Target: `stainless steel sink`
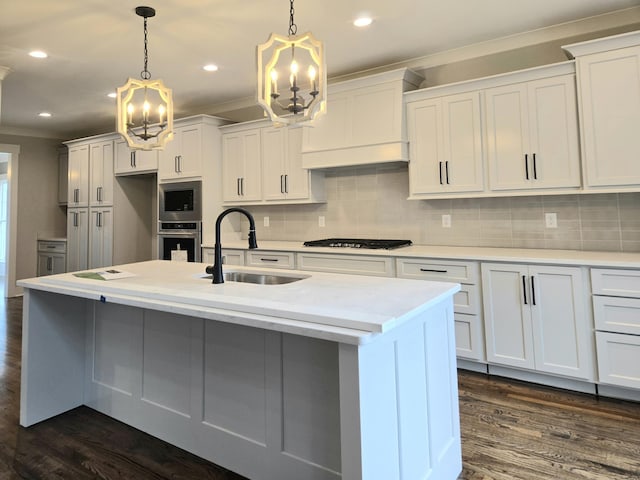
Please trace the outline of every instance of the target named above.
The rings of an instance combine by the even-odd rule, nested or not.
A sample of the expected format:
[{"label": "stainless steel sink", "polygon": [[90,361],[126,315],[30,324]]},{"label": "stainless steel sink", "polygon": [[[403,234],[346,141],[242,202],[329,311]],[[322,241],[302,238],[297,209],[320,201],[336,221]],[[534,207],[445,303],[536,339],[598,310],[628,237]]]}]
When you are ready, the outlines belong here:
[{"label": "stainless steel sink", "polygon": [[[280,285],[294,282],[310,277],[308,276],[280,275],[248,272],[232,271],[224,273],[224,280],[232,282],[249,283],[265,285]],[[208,275],[202,278],[211,279],[212,275]]]}]

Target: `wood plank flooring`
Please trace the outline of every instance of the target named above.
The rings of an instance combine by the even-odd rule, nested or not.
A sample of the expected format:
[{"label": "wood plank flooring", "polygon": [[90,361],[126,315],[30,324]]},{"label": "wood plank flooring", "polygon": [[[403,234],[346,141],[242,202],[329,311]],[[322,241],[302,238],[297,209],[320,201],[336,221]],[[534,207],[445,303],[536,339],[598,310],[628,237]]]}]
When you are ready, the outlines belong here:
[{"label": "wood plank flooring", "polygon": [[[463,455],[463,471],[459,480],[640,480],[640,404],[600,398],[462,371],[459,378]],[[31,479],[104,479],[178,479],[243,480],[239,476],[85,407],[81,407],[27,429],[18,426],[19,408],[22,299],[0,299],[0,480]]]}]

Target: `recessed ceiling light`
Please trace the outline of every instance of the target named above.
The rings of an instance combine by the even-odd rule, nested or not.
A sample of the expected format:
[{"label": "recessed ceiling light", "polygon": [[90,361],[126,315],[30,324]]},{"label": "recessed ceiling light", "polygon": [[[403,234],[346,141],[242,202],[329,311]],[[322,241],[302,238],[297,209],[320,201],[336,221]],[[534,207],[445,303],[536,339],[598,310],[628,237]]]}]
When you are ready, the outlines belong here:
[{"label": "recessed ceiling light", "polygon": [[115,98],[117,97],[117,93],[115,92],[111,92],[106,95],[111,98]]},{"label": "recessed ceiling light", "polygon": [[362,16],[354,20],[353,24],[357,27],[364,27],[369,26],[372,22],[373,21],[371,17],[366,16]]},{"label": "recessed ceiling light", "polygon": [[52,114],[48,112],[42,112],[38,114],[40,117],[44,117],[47,118],[52,117]]},{"label": "recessed ceiling light", "polygon": [[214,64],[208,64],[203,67],[203,69],[206,71],[211,72],[218,71],[218,66]]},{"label": "recessed ceiling light", "polygon": [[35,58],[47,58],[48,56],[46,52],[38,50],[34,50],[29,53],[29,55]]}]

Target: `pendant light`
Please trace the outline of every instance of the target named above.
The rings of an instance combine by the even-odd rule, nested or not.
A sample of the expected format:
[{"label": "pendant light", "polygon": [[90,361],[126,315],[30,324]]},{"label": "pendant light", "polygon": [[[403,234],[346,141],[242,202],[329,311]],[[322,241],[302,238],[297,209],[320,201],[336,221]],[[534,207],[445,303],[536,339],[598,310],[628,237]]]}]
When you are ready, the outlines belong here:
[{"label": "pendant light", "polygon": [[140,6],[135,9],[136,14],[144,18],[144,66],[141,75],[141,80],[129,78],[126,84],[117,89],[117,130],[127,142],[130,148],[144,150],[163,149],[166,142],[172,139],[173,127],[173,110],[172,91],[163,84],[162,80],[151,80],[151,75],[148,69],[147,19],[155,16],[155,8]]},{"label": "pendant light", "polygon": [[257,101],[276,125],[284,125],[311,121],[326,110],[326,68],[323,44],[309,32],[297,36],[297,26],[294,21],[294,0],[290,0],[290,16],[288,36],[272,33],[266,43],[258,45],[256,50],[258,75],[257,92]]}]

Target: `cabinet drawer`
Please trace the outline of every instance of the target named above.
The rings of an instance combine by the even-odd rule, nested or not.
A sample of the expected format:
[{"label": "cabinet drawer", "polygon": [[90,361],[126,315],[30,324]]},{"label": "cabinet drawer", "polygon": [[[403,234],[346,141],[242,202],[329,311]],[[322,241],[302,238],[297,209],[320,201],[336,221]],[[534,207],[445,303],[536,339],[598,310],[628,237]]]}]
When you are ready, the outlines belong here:
[{"label": "cabinet drawer", "polygon": [[477,315],[481,313],[480,291],[479,287],[476,285],[461,284],[461,290],[454,295],[454,312]]},{"label": "cabinet drawer", "polygon": [[593,304],[596,330],[601,330],[613,332],[640,335],[640,299],[602,296],[593,296]]},{"label": "cabinet drawer", "polygon": [[395,273],[393,266],[393,259],[389,257],[378,257],[359,255],[329,255],[306,253],[299,253],[297,256],[298,270],[306,270],[339,273],[393,277]]},{"label": "cabinet drawer", "polygon": [[596,332],[596,340],[598,361],[599,381],[601,383],[614,385],[631,388],[640,388],[640,345],[640,336],[628,335],[614,333],[600,332]]},{"label": "cabinet drawer", "polygon": [[480,317],[476,315],[468,315],[455,313],[454,318],[456,345],[456,353],[457,357],[477,361],[486,361],[484,341],[483,325]]},{"label": "cabinet drawer", "polygon": [[640,271],[636,270],[600,269],[591,269],[591,277],[593,294],[600,295],[605,295],[640,298]]},{"label": "cabinet drawer", "polygon": [[434,260],[414,259],[396,258],[398,277],[440,281],[449,281],[459,283],[477,284],[479,279],[479,264],[475,262],[463,262],[444,260],[446,261]]},{"label": "cabinet drawer", "polygon": [[66,253],[66,242],[48,241],[38,241],[38,251],[42,252],[55,253]]},{"label": "cabinet drawer", "polygon": [[246,266],[252,266],[269,267],[274,268],[291,269],[295,269],[295,257],[293,252],[278,252],[262,251],[248,250],[246,253]]}]

